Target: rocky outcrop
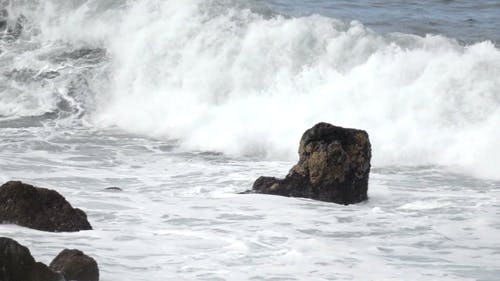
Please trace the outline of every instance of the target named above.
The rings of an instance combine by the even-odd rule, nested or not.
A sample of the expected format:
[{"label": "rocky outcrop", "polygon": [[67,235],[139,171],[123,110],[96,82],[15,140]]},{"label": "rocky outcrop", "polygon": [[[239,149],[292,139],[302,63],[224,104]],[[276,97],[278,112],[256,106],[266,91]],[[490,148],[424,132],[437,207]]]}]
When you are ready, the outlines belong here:
[{"label": "rocky outcrop", "polygon": [[284,179],[279,179],[271,177],[261,177],[256,180],[253,185],[254,192],[277,195],[308,198],[348,205],[367,200],[368,181],[370,169],[371,147],[368,134],[362,130],[344,128],[325,123],[319,123],[304,133],[300,141],[299,154],[299,161]]},{"label": "rocky outcrop", "polygon": [[56,191],[37,187],[17,181],[11,181],[4,184],[0,187],[0,223],[12,223],[31,228],[44,231],[57,232],[72,232],[92,229],[86,215],[82,210],[74,208]]},{"label": "rocky outcrop", "polygon": [[82,252],[78,250],[65,249],[52,261],[49,267],[54,271],[62,273],[67,280],[90,281],[99,281],[99,272],[97,263],[94,259],[86,255]]},{"label": "rocky outcrop", "polygon": [[96,261],[79,250],[71,250],[65,249],[52,261],[49,268],[44,263],[36,262],[27,248],[10,238],[0,237],[0,281],[63,281],[67,280],[78,281],[99,281],[99,273]]},{"label": "rocky outcrop", "polygon": [[45,265],[42,263],[36,262],[28,249],[10,238],[0,237],[0,280],[5,281],[56,281],[63,280],[61,275],[51,270]]}]

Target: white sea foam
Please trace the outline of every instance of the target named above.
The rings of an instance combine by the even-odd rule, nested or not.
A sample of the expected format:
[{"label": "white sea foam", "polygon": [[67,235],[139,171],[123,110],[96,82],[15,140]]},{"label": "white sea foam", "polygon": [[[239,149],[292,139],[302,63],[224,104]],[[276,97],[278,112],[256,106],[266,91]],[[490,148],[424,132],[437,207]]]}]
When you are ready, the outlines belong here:
[{"label": "white sea foam", "polygon": [[106,5],[97,1],[82,1],[83,5],[54,3],[46,1],[39,15],[41,32],[37,37],[45,44],[62,41],[75,45],[88,44],[105,48],[110,56],[110,77],[99,82],[98,105],[90,119],[97,126],[117,126],[132,132],[161,138],[178,139],[185,149],[218,151],[235,155],[259,155],[274,159],[295,159],[299,136],[307,128],[320,121],[346,126],[366,129],[372,139],[374,165],[444,165],[483,177],[499,178],[500,153],[495,148],[500,142],[500,51],[490,41],[463,46],[453,40],[439,36],[422,37],[405,34],[378,35],[358,22],[346,23],[320,16],[293,18],[262,15],[234,4],[239,1],[194,0],[178,1],[150,1],[114,2],[114,9],[104,9]]},{"label": "white sea foam", "polygon": [[[48,233],[11,225],[0,225],[0,236],[10,237],[27,246],[37,260],[48,264],[63,248],[77,248],[95,258],[99,264],[101,281],[122,280],[267,280],[271,279],[294,280],[496,280],[500,269],[498,262],[499,242],[499,182],[446,173],[436,168],[414,167],[408,169],[397,167],[375,168],[370,175],[369,200],[360,204],[346,206],[306,199],[252,194],[241,195],[236,193],[249,189],[254,179],[261,175],[282,176],[293,162],[264,161],[211,153],[181,152],[167,141],[126,134],[119,130],[90,130],[86,127],[66,128],[42,127],[1,129],[0,156],[0,181],[19,180],[39,186],[57,190],[74,206],[85,211],[94,230],[74,233]],[[115,193],[104,188],[118,185],[123,191]]]},{"label": "white sea foam", "polygon": [[397,209],[406,210],[426,210],[437,209],[446,207],[450,205],[449,203],[445,203],[434,201],[417,201],[409,203],[408,203],[401,206]]}]

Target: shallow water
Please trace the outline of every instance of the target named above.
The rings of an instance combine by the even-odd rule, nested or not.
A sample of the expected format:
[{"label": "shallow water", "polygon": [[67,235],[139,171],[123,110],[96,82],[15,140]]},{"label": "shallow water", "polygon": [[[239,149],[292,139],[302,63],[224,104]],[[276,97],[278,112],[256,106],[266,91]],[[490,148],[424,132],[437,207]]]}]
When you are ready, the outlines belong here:
[{"label": "shallow water", "polygon": [[[82,128],[60,133],[32,128],[28,130],[3,130],[4,140],[0,148],[2,180],[18,179],[59,190],[74,206],[85,209],[95,230],[76,233],[47,233],[10,225],[0,227],[0,235],[14,238],[30,248],[35,258],[47,263],[64,247],[81,249],[98,260],[103,280],[399,280],[403,278],[441,280],[495,280],[500,272],[499,260],[500,242],[497,238],[500,231],[499,182],[476,179],[446,172],[436,167],[395,167],[373,168],[370,181],[370,198],[368,202],[352,206],[343,206],[304,199],[257,195],[237,195],[250,187],[253,179],[261,175],[284,175],[292,163],[260,160],[253,158],[231,158],[220,154],[179,151],[172,142],[159,141],[113,131],[93,131]],[[106,191],[108,186],[120,186],[123,192]]]},{"label": "shallow water", "polygon": [[[0,1],[8,9],[7,29],[0,31],[0,182],[18,180],[59,191],[72,205],[85,211],[94,230],[75,233],[47,233],[10,225],[0,225],[0,236],[10,237],[29,247],[36,259],[48,264],[64,247],[81,249],[98,261],[102,280],[497,280],[500,275],[500,155],[496,148],[500,140],[500,56],[496,12],[499,6],[491,1],[410,1],[239,1],[235,0],[137,1],[24,1]],[[373,152],[368,201],[351,207],[303,199],[239,193],[250,189],[254,180],[261,175],[284,176],[297,159],[297,148],[301,133],[319,120],[369,131]],[[19,36],[13,31],[18,21],[23,27]],[[120,192],[105,190],[113,185],[124,189]]]}]

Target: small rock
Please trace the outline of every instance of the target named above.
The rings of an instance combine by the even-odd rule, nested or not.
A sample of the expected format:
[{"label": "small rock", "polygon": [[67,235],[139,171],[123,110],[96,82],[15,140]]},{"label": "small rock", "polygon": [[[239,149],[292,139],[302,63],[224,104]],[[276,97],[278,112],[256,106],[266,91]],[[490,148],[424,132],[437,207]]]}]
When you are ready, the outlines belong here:
[{"label": "small rock", "polygon": [[56,281],[63,280],[61,275],[50,270],[47,266],[42,263],[36,262],[27,248],[21,245],[14,240],[4,237],[0,237],[0,281]]},{"label": "small rock", "polygon": [[57,232],[73,232],[83,230],[92,230],[91,226],[88,221],[86,215],[82,210],[74,208],[56,191],[37,187],[17,181],[10,181],[0,186],[0,223],[12,223],[31,228],[44,231]]},{"label": "small rock", "polygon": [[92,258],[86,255],[82,251],[76,250],[64,249],[51,263],[49,268],[55,271],[59,272],[63,274],[67,280],[84,281],[99,281],[99,270],[96,261]]},{"label": "small rock", "polygon": [[367,200],[368,180],[370,170],[371,150],[368,134],[362,130],[344,128],[325,123],[319,123],[304,133],[300,141],[299,154],[300,158],[298,162],[284,179],[279,179],[271,177],[260,177],[253,183],[253,191],[259,193],[308,198],[348,205]]}]

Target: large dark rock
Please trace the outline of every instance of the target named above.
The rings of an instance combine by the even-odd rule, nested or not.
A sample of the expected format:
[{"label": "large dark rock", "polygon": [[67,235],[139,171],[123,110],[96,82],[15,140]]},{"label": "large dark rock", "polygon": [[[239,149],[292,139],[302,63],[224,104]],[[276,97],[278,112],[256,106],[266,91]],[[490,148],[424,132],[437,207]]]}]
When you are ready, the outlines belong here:
[{"label": "large dark rock", "polygon": [[28,249],[10,238],[0,237],[0,281],[57,281],[62,280],[62,276],[59,274],[54,272],[42,263],[36,262]]},{"label": "large dark rock", "polygon": [[53,270],[59,272],[63,274],[67,280],[88,281],[99,281],[99,272],[97,263],[94,259],[86,255],[82,252],[78,250],[73,250],[65,249],[52,261],[49,267]]},{"label": "large dark rock", "polygon": [[19,181],[11,181],[4,184],[0,187],[0,223],[12,223],[31,228],[44,231],[59,232],[71,232],[92,229],[88,221],[86,215],[82,210],[73,208],[60,194],[53,190],[42,188],[38,188],[28,184],[25,184]]},{"label": "large dark rock", "polygon": [[292,168],[284,180],[271,177],[260,177],[253,183],[253,190],[259,193],[308,198],[342,204],[358,203],[367,199],[368,181],[370,169],[371,149],[368,134],[362,130],[342,128],[325,123],[319,123],[304,133],[300,141],[299,154],[300,158],[298,163]]}]

